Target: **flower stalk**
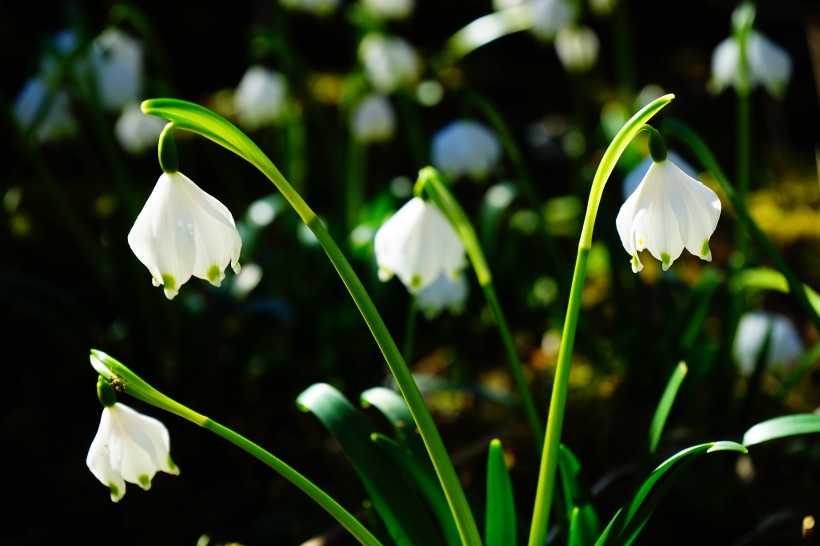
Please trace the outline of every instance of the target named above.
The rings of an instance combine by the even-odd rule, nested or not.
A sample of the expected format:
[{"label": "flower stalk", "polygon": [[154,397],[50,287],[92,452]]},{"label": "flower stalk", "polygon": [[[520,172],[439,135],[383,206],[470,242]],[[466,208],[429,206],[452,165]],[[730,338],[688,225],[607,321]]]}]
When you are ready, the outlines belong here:
[{"label": "flower stalk", "polygon": [[273,183],[316,237],[351,295],[381,351],[420,432],[446,496],[464,546],[481,545],[479,532],[465,495],[432,417],[401,353],[360,280],[336,243],[313,211],[259,147],[229,121],[199,105],[175,99],[160,98],[144,101],[142,107],[145,113],[163,117],[174,123],[177,128],[199,134],[235,153],[256,167]]},{"label": "flower stalk", "polygon": [[674,94],[667,94],[650,103],[632,117],[617,134],[605,152],[594,176],[581,234],[562,337],[560,342],[555,375],[547,423],[545,443],[541,458],[535,503],[529,538],[528,546],[541,546],[545,544],[556,475],[559,448],[568,391],[569,378],[575,334],[577,328],[587,264],[592,244],[592,233],[604,187],[619,158],[631,141],[644,127],[647,122],[674,98]]},{"label": "flower stalk", "polygon": [[368,546],[381,546],[380,542],[352,515],[322,490],[298,472],[263,448],[230,429],[196,412],[177,402],[158,391],[120,362],[101,351],[91,349],[91,364],[101,377],[118,392],[124,392],[144,402],[174,414],[216,434],[250,454],[277,472],[313,499],[351,533],[362,544]]}]

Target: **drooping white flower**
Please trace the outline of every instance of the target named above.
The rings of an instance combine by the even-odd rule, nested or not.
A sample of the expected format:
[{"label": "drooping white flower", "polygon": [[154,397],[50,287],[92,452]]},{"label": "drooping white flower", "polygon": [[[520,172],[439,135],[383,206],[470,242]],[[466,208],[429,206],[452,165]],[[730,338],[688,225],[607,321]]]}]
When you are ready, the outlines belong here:
[{"label": "drooping white flower", "polygon": [[568,24],[559,29],[555,37],[555,46],[558,57],[563,66],[570,72],[584,72],[590,69],[597,61],[599,49],[599,41],[595,32],[590,27]]},{"label": "drooping white flower", "polygon": [[115,125],[115,134],[118,141],[123,148],[130,153],[136,155],[156,146],[160,135],[168,121],[156,116],[144,114],[141,109],[139,103],[131,103],[124,108]]},{"label": "drooping white flower", "polygon": [[467,284],[461,269],[456,278],[452,278],[447,274],[442,274],[434,281],[416,294],[417,305],[424,315],[426,319],[431,320],[438,316],[442,310],[446,308],[456,315],[463,311],[468,291]]},{"label": "drooping white flower", "polygon": [[286,108],[287,81],[284,75],[278,72],[256,65],[249,68],[243,76],[234,94],[234,107],[239,123],[248,130],[254,130],[267,125],[274,124],[282,118]]},{"label": "drooping white flower", "polygon": [[288,9],[310,13],[319,17],[326,17],[332,15],[336,10],[340,4],[340,0],[279,0],[280,5]]},{"label": "drooping white flower", "polygon": [[385,20],[400,20],[405,19],[410,16],[415,6],[415,0],[362,0],[364,7],[369,11],[378,17]]},{"label": "drooping white flower", "polygon": [[180,288],[192,275],[208,281],[218,287],[224,277],[224,268],[230,264],[236,274],[240,271],[239,258],[242,242],[230,211],[219,201],[201,189],[192,181],[180,172],[162,174],[128,235],[128,242],[136,256],[150,271],[155,286],[163,286],[166,297],[172,300]]},{"label": "drooping white flower", "polygon": [[28,81],[17,97],[12,107],[12,114],[19,127],[26,131],[32,132],[38,141],[43,142],[56,140],[72,134],[77,130],[77,124],[71,111],[69,95],[63,90],[58,88],[50,92],[45,80],[38,75]]},{"label": "drooping white flower", "polygon": [[[787,51],[776,45],[763,35],[751,29],[748,35],[746,46],[746,53],[750,88],[760,85],[764,86],[772,95],[779,97],[784,93],[792,72],[792,64],[791,59]],[[739,66],[739,43],[736,37],[732,36],[721,42],[715,49],[712,56],[712,75],[709,84],[711,90],[716,93],[722,92],[726,87],[731,86],[737,87],[740,79]]]},{"label": "drooping white flower", "polygon": [[643,267],[638,253],[647,248],[656,259],[661,261],[664,271],[668,269],[685,248],[691,253],[711,262],[711,252],[709,248],[709,239],[716,228],[721,210],[721,203],[715,192],[685,173],[669,160],[652,163],[638,187],[623,204],[616,219],[616,226],[623,245],[630,257],[633,271],[638,273]]},{"label": "drooping white flower", "polygon": [[427,201],[415,196],[382,225],[376,233],[374,241],[374,249],[381,280],[386,281],[396,274],[411,293],[417,294],[438,279],[441,274],[456,280],[461,270],[466,264],[465,249],[458,235],[450,223],[432,202]]},{"label": "drooping white flower", "polygon": [[431,147],[431,163],[448,178],[453,179],[463,176],[469,177],[480,181],[486,178],[497,165],[501,157],[501,145],[494,132],[481,123],[470,120],[457,120],[444,127],[433,136]]},{"label": "drooping white flower", "polygon": [[175,475],[179,475],[179,470],[170,457],[170,437],[167,429],[159,420],[142,414],[124,404],[118,402],[104,408],[98,431],[89,449],[86,461],[88,467],[97,479],[110,488],[111,501],[118,502],[125,493],[126,482],[137,484],[147,491],[156,472],[161,471]]},{"label": "drooping white flower", "polygon": [[[636,189],[645,176],[653,162],[653,158],[649,155],[643,160],[624,177],[622,188],[624,201],[636,190]],[[668,159],[681,169],[685,173],[694,179],[699,180],[699,174],[695,168],[674,151],[668,150]]]},{"label": "drooping white flower", "polygon": [[378,91],[385,94],[391,93],[402,86],[415,83],[419,77],[421,68],[419,57],[416,51],[408,42],[397,36],[390,36],[374,32],[370,32],[364,36],[359,46],[358,55],[363,64],[367,78]]},{"label": "drooping white flower", "polygon": [[355,106],[351,119],[351,133],[356,140],[365,144],[373,142],[386,141],[393,137],[395,130],[395,115],[389,100],[384,95],[372,94],[364,99]]},{"label": "drooping white flower", "polygon": [[733,346],[733,354],[741,373],[745,376],[750,376],[753,372],[765,342],[768,336],[768,348],[764,358],[764,369],[771,370],[779,368],[784,370],[793,366],[797,358],[802,354],[804,347],[802,340],[791,321],[782,315],[761,311],[757,311],[744,314],[740,319]]},{"label": "drooping white flower", "polygon": [[105,108],[114,111],[119,111],[129,104],[142,99],[144,54],[141,42],[116,28],[111,28],[100,34],[92,43],[89,55],[89,63],[94,73],[97,85],[98,97]]}]

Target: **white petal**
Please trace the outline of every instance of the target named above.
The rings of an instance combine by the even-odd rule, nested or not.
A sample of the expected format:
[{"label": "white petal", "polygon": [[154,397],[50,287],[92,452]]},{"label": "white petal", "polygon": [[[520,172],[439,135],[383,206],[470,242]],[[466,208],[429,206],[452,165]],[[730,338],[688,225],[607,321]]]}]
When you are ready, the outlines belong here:
[{"label": "white petal", "polygon": [[496,166],[501,158],[501,146],[494,132],[482,124],[471,120],[457,120],[449,124],[437,132],[434,136],[431,143],[431,163],[448,178],[455,179],[464,176],[480,180],[486,177]]},{"label": "white petal", "polygon": [[776,96],[782,95],[790,78],[792,69],[790,57],[786,51],[773,43],[766,36],[752,30],[748,39],[748,57],[751,77],[755,83],[759,83],[766,87],[769,92]]},{"label": "white petal", "polygon": [[446,307],[453,313],[458,313],[463,309],[468,289],[463,273],[459,272],[458,276],[454,280],[448,275],[442,274],[432,283],[419,291],[416,295],[418,306],[429,321],[434,318]]},{"label": "white petal", "polygon": [[739,50],[737,41],[733,37],[729,37],[720,42],[713,52],[711,67],[712,72],[710,84],[713,92],[720,92],[730,85],[735,85],[738,77]]},{"label": "white petal", "polygon": [[636,213],[636,220],[633,225],[638,250],[645,247],[657,259],[661,261],[665,271],[678,258],[684,249],[684,245],[680,235],[679,225],[674,213],[671,203],[665,194],[667,190],[666,183],[657,171],[659,163],[653,163],[640,187],[636,192],[639,196],[639,201],[637,207],[644,213],[639,217]]},{"label": "white petal", "polygon": [[172,473],[176,473],[169,467],[168,458],[170,450],[170,438],[166,427],[158,420],[140,413],[121,403],[116,403],[113,410],[121,433],[122,450],[121,471],[123,479],[129,482],[138,484],[145,489],[150,488],[150,479],[160,470]]},{"label": "white petal", "polygon": [[114,420],[110,408],[104,408],[97,433],[89,449],[86,461],[87,466],[94,476],[104,485],[110,489],[112,502],[118,502],[125,493],[125,483],[119,471],[119,464],[116,469],[112,463],[110,440]]},{"label": "white petal", "polygon": [[659,165],[664,171],[664,176],[669,178],[668,189],[668,197],[678,223],[679,232],[687,250],[691,253],[711,262],[711,252],[708,246],[708,241],[717,225],[721,210],[721,205],[716,193],[700,182],[690,177],[669,160]]},{"label": "white petal", "polygon": [[621,207],[616,218],[616,227],[623,246],[630,256],[630,261],[634,273],[641,271],[643,266],[639,259],[634,230],[635,211],[638,198],[637,192],[633,192]]}]

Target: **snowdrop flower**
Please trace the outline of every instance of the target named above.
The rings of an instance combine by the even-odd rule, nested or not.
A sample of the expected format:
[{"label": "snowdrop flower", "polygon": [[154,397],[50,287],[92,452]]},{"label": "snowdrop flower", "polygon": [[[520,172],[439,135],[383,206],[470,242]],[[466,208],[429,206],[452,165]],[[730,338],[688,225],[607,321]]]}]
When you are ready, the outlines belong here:
[{"label": "snowdrop flower", "polygon": [[242,243],[231,213],[221,202],[202,190],[191,180],[180,172],[165,172],[160,177],[128,236],[128,242],[138,259],[149,269],[155,286],[163,286],[166,297],[173,300],[179,288],[193,276],[207,280],[215,286],[219,286],[224,278],[224,269],[229,263],[236,274],[240,272],[239,257]]},{"label": "snowdrop flower", "polygon": [[432,202],[426,201],[419,197],[414,197],[382,225],[376,233],[374,241],[374,249],[381,280],[386,281],[396,274],[411,293],[417,294],[437,280],[439,276],[446,275],[455,281],[466,263],[465,249],[458,235],[450,223]]},{"label": "snowdrop flower", "polygon": [[240,124],[250,130],[255,130],[266,125],[274,124],[282,118],[286,107],[287,82],[284,75],[261,66],[252,66],[244,74],[234,94],[234,107]]},{"label": "snowdrop flower", "polygon": [[771,369],[779,366],[786,367],[792,366],[803,351],[803,342],[792,323],[788,319],[781,315],[760,311],[745,313],[740,319],[733,346],[733,354],[741,373],[745,376],[750,376],[754,370],[765,340],[769,339],[767,352],[764,358],[763,369]]},{"label": "snowdrop flower", "polygon": [[387,20],[391,19],[396,20],[400,20],[405,19],[410,16],[414,8],[415,0],[362,0],[364,7],[379,18]]},{"label": "snowdrop flower", "polygon": [[334,13],[340,4],[340,0],[279,0],[280,5],[288,9],[303,11],[321,17],[325,17]]},{"label": "snowdrop flower", "polygon": [[139,41],[118,29],[113,28],[105,31],[96,38],[92,44],[89,57],[89,62],[96,78],[99,98],[105,108],[114,111],[122,110],[127,104],[138,101],[142,98],[143,80],[143,47]]},{"label": "snowdrop flower", "polygon": [[480,123],[468,120],[459,120],[451,123],[435,134],[432,140],[431,159],[433,165],[447,177],[453,179],[463,176],[471,177],[477,180],[483,180],[496,167],[501,157],[501,146],[497,137],[490,129]]},{"label": "snowdrop flower", "polygon": [[385,94],[392,93],[401,86],[415,83],[419,76],[421,70],[419,57],[414,48],[407,42],[399,37],[388,36],[370,31],[360,42],[358,53],[360,59],[363,64],[367,78],[378,91]]},{"label": "snowdrop flower", "polygon": [[[38,141],[43,142],[56,140],[74,133],[78,127],[71,112],[69,95],[63,90],[54,90],[50,92],[54,95],[49,96],[49,89],[44,77],[37,76],[28,81],[16,99],[12,108],[12,114],[16,122],[21,129],[32,132]],[[38,118],[41,108],[45,108],[43,116]]]},{"label": "snowdrop flower", "polygon": [[115,125],[115,135],[121,146],[128,152],[135,155],[142,153],[147,149],[156,146],[161,133],[167,123],[164,119],[143,113],[139,103],[131,103],[124,108]]},{"label": "snowdrop flower", "polygon": [[[792,65],[789,54],[783,49],[773,43],[763,35],[751,29],[748,35],[746,46],[746,54],[748,65],[749,84],[752,89],[757,85],[762,85],[773,95],[777,97],[782,96],[791,75]],[[740,79],[739,68],[739,46],[738,39],[734,35],[721,42],[715,49],[712,56],[712,74],[709,86],[712,92],[720,94],[728,85],[737,88]]]},{"label": "snowdrop flower", "polygon": [[[648,156],[643,160],[624,177],[622,189],[625,201],[636,189],[645,176],[653,162],[652,156]],[[685,173],[694,179],[699,180],[699,172],[679,155],[675,152],[670,150],[667,158],[680,168]]]},{"label": "snowdrop flower", "polygon": [[395,129],[395,115],[392,107],[387,97],[379,94],[371,94],[356,105],[351,118],[351,131],[354,138],[358,141],[365,144],[380,141],[387,141],[393,136]]},{"label": "snowdrop flower", "polygon": [[599,40],[594,31],[588,27],[571,24],[558,29],[555,39],[556,52],[563,66],[570,72],[583,72],[589,70],[597,61],[599,49]]},{"label": "snowdrop flower", "polygon": [[715,192],[685,173],[668,158],[661,161],[653,161],[642,181],[621,207],[616,219],[616,226],[623,245],[630,256],[633,272],[639,272],[643,267],[637,253],[646,248],[660,262],[665,272],[681,254],[684,248],[707,261],[711,261],[711,252],[709,248],[709,239],[716,228],[721,209],[721,204]]},{"label": "snowdrop flower", "polygon": [[416,294],[417,305],[427,320],[431,320],[438,316],[443,309],[447,308],[452,313],[457,314],[463,311],[468,290],[463,271],[459,271],[456,278],[452,278],[447,274],[442,274],[433,282]]},{"label": "snowdrop flower", "polygon": [[112,502],[118,502],[125,493],[125,482],[135,483],[145,490],[150,489],[152,479],[158,470],[177,476],[180,471],[170,457],[170,437],[167,429],[159,420],[143,415],[126,405],[118,402],[104,407],[98,431],[89,449],[86,462],[89,469],[100,482],[109,487]]}]

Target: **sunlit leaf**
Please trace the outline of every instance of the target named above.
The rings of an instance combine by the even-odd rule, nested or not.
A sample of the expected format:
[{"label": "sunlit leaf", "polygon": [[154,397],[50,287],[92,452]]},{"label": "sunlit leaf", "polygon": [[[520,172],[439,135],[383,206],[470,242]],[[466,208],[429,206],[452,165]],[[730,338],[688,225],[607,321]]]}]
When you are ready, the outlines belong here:
[{"label": "sunlit leaf", "polygon": [[787,437],[820,432],[820,414],[798,414],[774,418],[757,424],[748,429],[744,435],[743,440],[743,445],[749,446]]},{"label": "sunlit leaf", "polygon": [[679,389],[687,373],[688,369],[684,362],[680,362],[675,368],[668,382],[663,394],[657,407],[651,423],[649,433],[649,453],[654,454],[666,421]]},{"label": "sunlit leaf", "polygon": [[487,484],[485,542],[486,546],[506,546],[516,544],[517,539],[516,526],[516,515],[512,485],[508,469],[505,461],[503,448],[499,439],[493,439],[490,444],[489,449],[487,471]]}]

